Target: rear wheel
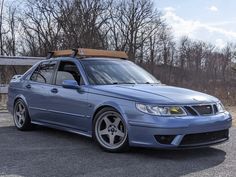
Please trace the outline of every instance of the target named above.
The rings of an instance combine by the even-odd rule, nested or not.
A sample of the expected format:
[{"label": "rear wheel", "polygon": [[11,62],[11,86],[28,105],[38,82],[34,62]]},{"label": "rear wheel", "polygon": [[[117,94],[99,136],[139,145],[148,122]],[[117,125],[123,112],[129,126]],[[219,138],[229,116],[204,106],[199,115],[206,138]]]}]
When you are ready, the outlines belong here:
[{"label": "rear wheel", "polygon": [[26,105],[22,99],[18,99],[15,104],[14,107],[13,117],[14,123],[17,128],[18,129],[23,131],[24,130],[28,130],[32,127],[31,122],[31,120],[29,116],[28,110]]},{"label": "rear wheel", "polygon": [[96,140],[101,147],[105,150],[111,152],[119,152],[124,151],[128,149],[128,134],[125,122],[124,121],[120,114],[114,109],[110,108],[104,108],[95,116],[94,125],[94,135]]}]

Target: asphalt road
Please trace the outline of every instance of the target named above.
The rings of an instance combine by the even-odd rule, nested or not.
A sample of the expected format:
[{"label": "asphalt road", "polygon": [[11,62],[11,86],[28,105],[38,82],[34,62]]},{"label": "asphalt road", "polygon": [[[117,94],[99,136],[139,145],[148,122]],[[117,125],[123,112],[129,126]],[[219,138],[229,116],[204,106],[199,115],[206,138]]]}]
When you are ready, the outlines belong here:
[{"label": "asphalt road", "polygon": [[175,176],[197,176],[201,177],[206,176],[215,177],[219,176],[230,177],[236,177],[236,128],[231,128],[231,138],[229,142],[214,147],[194,150],[168,151],[137,148],[132,148],[129,152],[116,154],[103,152],[91,139],[77,135],[42,127],[36,127],[34,131],[23,132],[16,130],[13,125],[10,114],[0,113],[0,176],[27,176],[31,177],[36,176],[43,177],[64,176],[62,177],[70,176],[103,177],[103,176],[112,177],[120,176],[125,177],[155,177],[160,176],[164,177]]}]

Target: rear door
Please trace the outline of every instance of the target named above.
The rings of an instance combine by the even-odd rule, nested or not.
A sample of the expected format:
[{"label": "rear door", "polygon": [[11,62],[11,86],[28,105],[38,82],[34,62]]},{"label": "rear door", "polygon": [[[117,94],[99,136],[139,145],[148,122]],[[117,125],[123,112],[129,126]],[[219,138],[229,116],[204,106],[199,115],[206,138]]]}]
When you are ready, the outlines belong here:
[{"label": "rear door", "polygon": [[48,113],[48,108],[50,107],[50,103],[48,100],[50,99],[51,91],[53,87],[52,83],[53,81],[54,76],[57,63],[57,61],[45,61],[47,62],[42,62],[35,70],[28,80],[25,81],[24,85],[26,92],[25,92],[27,100],[28,106],[32,121],[35,121],[48,122],[49,119],[50,121],[50,117]]}]

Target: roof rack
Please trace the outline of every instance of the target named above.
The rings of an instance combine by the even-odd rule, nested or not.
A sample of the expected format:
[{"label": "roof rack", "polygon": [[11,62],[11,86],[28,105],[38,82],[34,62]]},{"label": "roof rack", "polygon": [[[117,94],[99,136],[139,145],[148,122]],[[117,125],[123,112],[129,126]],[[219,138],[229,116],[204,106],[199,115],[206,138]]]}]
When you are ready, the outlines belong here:
[{"label": "roof rack", "polygon": [[69,56],[74,57],[78,56],[80,59],[90,57],[109,57],[113,58],[128,59],[128,58],[127,54],[123,51],[114,51],[102,50],[92,49],[82,48],[78,48],[76,49],[69,50],[65,50],[53,51],[48,53],[47,59],[54,57],[56,57]]}]

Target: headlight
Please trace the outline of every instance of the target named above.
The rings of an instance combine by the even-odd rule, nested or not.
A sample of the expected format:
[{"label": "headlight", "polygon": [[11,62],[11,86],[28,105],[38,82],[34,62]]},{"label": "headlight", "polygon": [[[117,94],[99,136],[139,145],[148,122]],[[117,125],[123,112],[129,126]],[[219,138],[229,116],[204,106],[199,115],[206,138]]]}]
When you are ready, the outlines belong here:
[{"label": "headlight", "polygon": [[187,115],[187,114],[183,108],[178,106],[163,106],[149,105],[137,103],[136,106],[137,109],[142,112],[145,113],[153,115],[168,116],[182,116]]},{"label": "headlight", "polygon": [[216,105],[219,113],[221,113],[225,111],[225,109],[222,103],[217,103]]}]

